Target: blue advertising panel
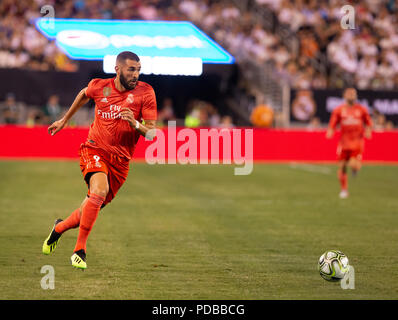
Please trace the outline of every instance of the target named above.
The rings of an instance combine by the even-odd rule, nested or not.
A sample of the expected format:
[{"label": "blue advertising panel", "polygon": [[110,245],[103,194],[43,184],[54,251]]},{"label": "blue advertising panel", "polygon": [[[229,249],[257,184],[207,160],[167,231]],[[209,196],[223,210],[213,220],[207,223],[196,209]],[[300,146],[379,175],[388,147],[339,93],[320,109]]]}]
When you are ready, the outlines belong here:
[{"label": "blue advertising panel", "polygon": [[229,64],[234,63],[234,57],[194,25],[189,22],[147,21],[107,20],[63,19],[38,18],[35,23],[38,30],[48,38],[56,41],[57,45],[72,59],[103,60],[105,56],[114,56],[123,51],[134,51],[137,55],[146,57],[199,58],[204,63]]}]

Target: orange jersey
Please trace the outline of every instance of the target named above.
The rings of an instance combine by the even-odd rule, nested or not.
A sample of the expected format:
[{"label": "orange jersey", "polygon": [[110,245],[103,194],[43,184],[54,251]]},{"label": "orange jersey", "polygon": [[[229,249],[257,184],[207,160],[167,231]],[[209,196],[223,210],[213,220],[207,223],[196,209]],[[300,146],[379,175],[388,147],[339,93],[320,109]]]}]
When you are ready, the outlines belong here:
[{"label": "orange jersey", "polygon": [[339,145],[341,149],[345,150],[349,149],[350,150],[360,149],[363,144],[364,129],[364,125],[371,126],[372,122],[369,114],[365,107],[359,104],[355,104],[351,107],[345,104],[342,104],[335,109],[332,113],[331,118],[329,123],[329,127],[335,129],[338,124],[340,124],[341,130],[341,134],[340,141]]},{"label": "orange jersey", "polygon": [[107,152],[126,159],[131,159],[137,142],[140,135],[135,129],[131,127],[127,121],[121,119],[120,111],[124,107],[130,108],[133,112],[136,120],[157,120],[157,109],[155,93],[152,87],[145,82],[139,81],[134,89],[121,92],[116,88],[114,82],[115,78],[109,79],[92,79],[88,85],[86,92],[87,96],[95,101],[95,118],[90,127],[87,143],[90,147],[99,148]]}]

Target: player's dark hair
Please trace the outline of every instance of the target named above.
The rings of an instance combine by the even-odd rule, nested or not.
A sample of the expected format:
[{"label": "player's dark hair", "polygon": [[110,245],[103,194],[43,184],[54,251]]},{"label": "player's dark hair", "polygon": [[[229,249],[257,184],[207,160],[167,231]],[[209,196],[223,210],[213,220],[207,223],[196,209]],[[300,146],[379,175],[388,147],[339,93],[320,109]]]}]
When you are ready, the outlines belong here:
[{"label": "player's dark hair", "polygon": [[357,90],[354,86],[350,85],[345,86],[343,88],[343,92],[345,92],[349,89],[352,89]]},{"label": "player's dark hair", "polygon": [[124,62],[128,59],[133,60],[139,62],[140,60],[137,54],[134,53],[130,51],[124,51],[120,53],[119,53],[116,60],[118,62]]}]

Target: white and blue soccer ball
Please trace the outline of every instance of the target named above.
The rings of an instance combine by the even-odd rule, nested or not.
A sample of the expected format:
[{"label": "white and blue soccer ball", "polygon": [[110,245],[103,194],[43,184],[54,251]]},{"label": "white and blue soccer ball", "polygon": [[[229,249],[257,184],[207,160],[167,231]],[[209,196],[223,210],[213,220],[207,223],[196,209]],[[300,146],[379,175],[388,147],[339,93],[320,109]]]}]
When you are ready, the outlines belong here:
[{"label": "white and blue soccer ball", "polygon": [[321,277],[328,281],[336,282],[342,280],[349,270],[349,262],[348,258],[345,254],[340,251],[336,250],[329,250],[322,254],[322,255],[319,259],[318,267]]}]

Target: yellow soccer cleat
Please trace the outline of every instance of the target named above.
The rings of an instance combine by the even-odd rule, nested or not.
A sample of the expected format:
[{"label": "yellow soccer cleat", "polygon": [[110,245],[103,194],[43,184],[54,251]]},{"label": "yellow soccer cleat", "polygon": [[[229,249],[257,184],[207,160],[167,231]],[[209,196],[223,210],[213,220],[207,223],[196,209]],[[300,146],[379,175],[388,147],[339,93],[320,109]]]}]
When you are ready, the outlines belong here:
[{"label": "yellow soccer cleat", "polygon": [[72,266],[76,268],[83,269],[83,270],[87,268],[86,259],[86,255],[84,250],[82,249],[77,251],[72,255],[71,260],[71,262]]},{"label": "yellow soccer cleat", "polygon": [[60,219],[57,219],[54,224],[53,228],[50,234],[45,240],[43,244],[42,249],[43,254],[49,255],[50,254],[54,251],[60,238],[62,234],[55,231],[55,226],[62,221],[64,220]]}]

